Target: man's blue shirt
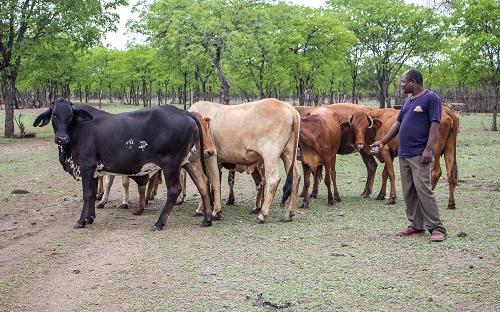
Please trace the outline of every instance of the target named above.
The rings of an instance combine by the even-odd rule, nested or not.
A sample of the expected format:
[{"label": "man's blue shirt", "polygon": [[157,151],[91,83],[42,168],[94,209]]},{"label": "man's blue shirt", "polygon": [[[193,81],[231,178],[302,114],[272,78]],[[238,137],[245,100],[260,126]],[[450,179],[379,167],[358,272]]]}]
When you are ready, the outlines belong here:
[{"label": "man's blue shirt", "polygon": [[397,120],[401,123],[399,131],[399,139],[400,141],[398,155],[401,158],[406,158],[421,155],[426,147],[428,139],[430,126],[432,121],[440,122],[442,111],[441,99],[433,92],[429,90],[425,90],[423,94],[413,99],[409,98],[406,100],[398,116]]}]

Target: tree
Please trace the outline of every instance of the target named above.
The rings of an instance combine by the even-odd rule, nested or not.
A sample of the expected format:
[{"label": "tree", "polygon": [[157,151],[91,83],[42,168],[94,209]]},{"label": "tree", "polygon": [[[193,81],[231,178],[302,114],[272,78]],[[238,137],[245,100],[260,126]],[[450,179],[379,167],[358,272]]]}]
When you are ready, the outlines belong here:
[{"label": "tree", "polygon": [[380,107],[390,106],[388,95],[390,85],[403,65],[410,58],[435,47],[431,44],[439,41],[441,35],[440,18],[429,9],[421,6],[410,4],[406,4],[401,0],[329,0],[328,2],[333,10],[342,17],[348,29],[354,32],[365,50],[370,52],[366,55],[373,59],[376,71],[376,77],[379,91],[378,98]]},{"label": "tree", "polygon": [[467,67],[469,73],[474,73],[474,76],[480,81],[482,85],[493,89],[495,93],[495,103],[493,109],[492,131],[497,131],[497,116],[499,108],[500,78],[500,6],[497,0],[458,0],[451,2],[454,10],[453,18],[458,35],[458,37],[463,39],[460,52],[463,56],[463,60],[469,63]]},{"label": "tree", "polygon": [[121,4],[126,4],[126,0],[110,0],[106,1],[88,0],[75,1],[57,0],[8,0],[0,2],[0,73],[4,90],[5,102],[5,137],[14,137],[14,125],[13,120],[16,97],[16,81],[23,59],[35,51],[40,43],[41,39],[55,37],[62,34],[78,43],[80,47],[86,47],[97,43],[103,31],[114,29],[114,23],[117,18],[116,14],[110,12],[110,10]]}]

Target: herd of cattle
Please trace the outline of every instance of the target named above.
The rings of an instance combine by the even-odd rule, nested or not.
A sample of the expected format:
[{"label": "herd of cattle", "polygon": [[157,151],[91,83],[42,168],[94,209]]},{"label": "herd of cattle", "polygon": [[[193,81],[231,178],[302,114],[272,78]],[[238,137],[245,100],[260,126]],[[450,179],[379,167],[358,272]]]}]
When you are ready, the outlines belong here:
[{"label": "herd of cattle", "polygon": [[[382,175],[382,187],[376,199],[385,199],[387,178],[391,181],[388,205],[397,202],[393,161],[398,152],[398,137],[393,138],[379,153],[372,154],[370,144],[384,136],[397,117],[399,111],[391,108],[374,110],[362,105],[342,103],[313,107],[296,107],[276,99],[268,99],[232,106],[209,102],[197,102],[187,111],[168,105],[117,114],[111,114],[87,105],[74,106],[66,99],[58,99],[34,120],[34,126],[46,126],[51,120],[59,153],[59,160],[64,169],[76,179],[82,180],[84,202],[80,218],[75,225],[76,229],[94,222],[96,199],[101,199],[97,207],[105,207],[114,175],[121,175],[125,190],[122,207],[128,207],[128,189],[129,177],[137,182],[140,196],[138,208],[132,212],[140,215],[148,201],[154,197],[163,174],[167,190],[167,200],[153,229],[162,229],[173,207],[183,201],[185,194],[185,170],[194,182],[201,196],[196,213],[204,215],[202,226],[210,226],[212,221],[220,218],[222,212],[221,193],[221,168],[229,169],[230,194],[227,205],[234,203],[234,171],[252,173],[257,192],[253,213],[258,214],[257,220],[260,224],[265,221],[280,182],[279,161],[283,162],[287,176],[283,189],[284,221],[291,221],[298,194],[300,175],[296,161],[301,160],[304,178],[302,208],[308,208],[310,197],[316,197],[322,174],[328,191],[328,203],[332,205],[341,200],[336,181],[336,156],[359,152],[367,170],[367,180],[362,196],[369,197],[372,192],[377,164],[374,157],[385,164]],[[458,115],[444,106],[438,140],[435,147],[435,163],[432,172],[432,188],[436,186],[441,174],[439,158],[444,155],[449,187],[448,209],[455,208],[454,192],[457,182],[456,144],[459,122]],[[312,194],[309,194],[311,172],[314,178]],[[101,182],[106,175],[106,184]]]}]

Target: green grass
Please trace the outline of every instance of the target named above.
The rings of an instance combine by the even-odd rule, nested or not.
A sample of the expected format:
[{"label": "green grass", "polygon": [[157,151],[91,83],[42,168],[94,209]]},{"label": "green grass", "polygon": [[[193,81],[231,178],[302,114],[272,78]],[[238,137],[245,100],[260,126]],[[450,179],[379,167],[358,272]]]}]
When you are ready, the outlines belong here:
[{"label": "green grass", "polygon": [[[312,199],[309,211],[298,209],[292,223],[280,223],[282,213],[276,199],[266,224],[255,225],[255,216],[249,214],[255,193],[250,176],[236,175],[236,206],[224,206],[224,219],[207,228],[200,227],[201,219],[192,217],[197,198],[190,194],[185,204],[175,208],[164,231],[152,233],[149,228],[157,218],[163,199],[156,199],[141,216],[132,216],[129,211],[116,209],[117,201],[104,211],[97,211],[97,222],[84,230],[73,231],[58,244],[55,262],[49,251],[36,254],[14,276],[1,277],[2,297],[7,299],[5,309],[15,308],[24,291],[33,290],[38,285],[34,280],[42,280],[47,288],[72,297],[71,311],[106,311],[113,310],[136,311],[348,311],[359,310],[382,311],[491,311],[498,310],[500,278],[498,272],[500,185],[500,133],[483,130],[482,124],[490,121],[490,115],[476,114],[462,116],[458,144],[459,185],[456,192],[457,210],[447,210],[448,189],[444,173],[436,191],[443,221],[450,236],[444,243],[430,243],[428,237],[398,238],[393,233],[407,225],[397,171],[397,205],[387,206],[384,201],[359,198],[367,174],[358,155],[338,156],[337,179],[342,202],[334,207],[327,206],[325,186],[321,183],[319,199]],[[10,187],[15,174],[25,180],[38,167],[48,164],[53,177],[37,175],[42,182],[37,185],[39,192],[46,192],[55,199],[67,194],[80,193],[80,184],[71,180],[58,166],[55,152],[35,152],[31,155],[6,155],[0,159],[0,184]],[[382,165],[379,165],[373,193],[378,194]],[[44,187],[55,178],[63,181],[51,190]],[[74,267],[88,273],[66,276]],[[64,288],[65,278],[71,279],[76,286]],[[50,300],[50,295],[42,292],[37,300]],[[12,201],[13,196],[2,189],[2,197]],[[120,107],[111,106],[110,111],[121,111]],[[457,237],[458,232],[465,232],[467,237]]]}]

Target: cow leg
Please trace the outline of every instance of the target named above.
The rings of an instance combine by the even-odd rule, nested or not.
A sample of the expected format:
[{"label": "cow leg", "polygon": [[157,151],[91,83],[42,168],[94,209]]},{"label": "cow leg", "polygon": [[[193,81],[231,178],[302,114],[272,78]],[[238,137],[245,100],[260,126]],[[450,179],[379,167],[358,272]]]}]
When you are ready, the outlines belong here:
[{"label": "cow leg", "polygon": [[153,227],[153,230],[159,230],[163,228],[166,222],[168,217],[172,210],[175,205],[177,199],[182,190],[182,187],[180,181],[180,168],[171,163],[170,165],[162,167],[164,174],[165,182],[167,190],[167,199],[157,221]]},{"label": "cow leg", "polygon": [[235,203],[234,190],[235,172],[234,170],[230,169],[228,172],[228,176],[229,194],[228,199],[226,203],[226,205],[234,205]]},{"label": "cow leg", "polygon": [[[104,184],[105,187],[104,188],[103,194],[100,201],[97,205],[97,208],[104,208],[105,204],[108,202],[110,190],[112,186],[115,176],[113,175],[107,175],[103,178],[105,179]],[[103,177],[99,177],[99,185],[101,182]],[[100,186],[101,185],[97,186],[100,187]]]},{"label": "cow leg", "polygon": [[387,170],[387,174],[389,178],[390,182],[390,197],[388,201],[387,200],[387,204],[391,205],[396,203],[396,197],[397,199],[396,193],[395,176],[393,163],[393,159],[390,155],[386,155],[386,157],[384,157],[385,167],[384,165],[384,170],[388,169]]},{"label": "cow leg", "polygon": [[130,178],[126,176],[122,176],[122,185],[124,193],[123,192],[122,200],[122,204],[118,207],[124,209],[128,209],[129,207],[129,190]]},{"label": "cow leg", "polygon": [[[99,176],[98,181],[98,190],[96,195],[96,199],[99,200],[101,200],[104,194],[104,178],[103,176]],[[99,206],[98,208],[100,208]]]},{"label": "cow leg", "polygon": [[[304,178],[303,191],[302,190],[303,196],[303,202],[301,208],[308,209],[309,207],[309,193],[308,193],[310,185],[310,178],[311,170],[309,166],[303,163],[302,162],[303,174]],[[318,169],[319,168],[315,169],[318,170]]]},{"label": "cow leg", "polygon": [[156,194],[159,182],[158,183],[158,179],[162,172],[158,171],[156,173],[152,175],[147,184],[146,201],[146,205],[148,204],[149,200],[153,200]]},{"label": "cow leg", "polygon": [[81,213],[80,219],[74,224],[73,228],[83,228],[87,224],[91,223],[92,221],[89,222],[91,213],[93,209],[91,209],[91,205],[95,205],[95,196],[98,191],[93,188],[97,188],[97,179],[92,176],[96,168],[86,169],[81,168],[81,172],[83,195],[83,207]]},{"label": "cow leg", "polygon": [[440,158],[442,151],[440,144],[436,144],[435,149],[435,159],[433,168],[431,172],[431,186],[433,191],[437,185],[442,174],[442,172],[440,164]]},{"label": "cow leg", "polygon": [[265,185],[266,183],[265,191],[265,195],[264,202],[262,206],[261,210],[257,217],[257,223],[264,223],[267,217],[269,212],[270,206],[274,198],[278,185],[280,181],[280,178],[278,170],[278,164],[277,160],[272,161],[264,162],[265,168]]},{"label": "cow leg", "polygon": [[336,180],[336,154],[332,157],[331,164],[331,171],[330,175],[331,177],[334,190],[334,201],[337,202],[341,202],[341,199],[339,194],[337,185]]},{"label": "cow leg", "polygon": [[456,209],[455,196],[454,198],[455,189],[457,185],[458,180],[458,176],[456,163],[454,146],[445,152],[445,160],[447,172],[447,178],[448,180],[449,192],[448,209]]},{"label": "cow leg", "polygon": [[211,203],[210,194],[210,188],[208,178],[203,171],[203,169],[200,156],[192,155],[188,163],[184,165],[184,167],[190,176],[197,188],[201,196],[203,202],[204,214],[204,218],[202,226],[212,226],[212,219],[213,211]]},{"label": "cow leg", "polygon": [[[220,172],[216,156],[211,157],[202,159],[205,163],[206,173],[208,179],[211,186],[211,192],[210,196],[213,206],[213,218],[216,220],[220,219],[222,215],[222,206],[220,176]],[[234,176],[234,170],[233,172],[233,178]]]},{"label": "cow leg", "polygon": [[134,215],[141,215],[144,210],[146,203],[146,192],[147,184],[141,185],[138,184],[139,200],[139,204],[138,208],[133,210],[132,213]]},{"label": "cow leg", "polygon": [[92,224],[94,222],[95,216],[95,202],[97,193],[98,183],[98,178],[93,178],[91,181],[91,186],[92,192],[93,192],[91,201],[89,207],[89,215],[88,224]]},{"label": "cow leg", "polygon": [[387,164],[384,164],[384,166],[382,174],[382,182],[380,190],[378,195],[376,198],[376,200],[384,200],[386,195],[387,181],[388,177],[387,168]]},{"label": "cow leg", "polygon": [[256,199],[255,206],[250,213],[254,214],[258,214],[261,210],[263,202],[264,195],[264,191],[263,174],[260,169],[260,168],[256,167],[252,173],[252,177],[256,186]]},{"label": "cow leg", "polygon": [[327,201],[329,205],[334,205],[333,194],[332,196],[331,187],[331,164],[327,163],[325,166],[324,182],[327,188]]},{"label": "cow leg", "polygon": [[319,183],[321,179],[323,168],[323,167],[321,164],[320,167],[319,165],[314,173],[313,172],[314,178],[313,187],[310,197],[313,198],[317,199],[319,187]]},{"label": "cow leg", "polygon": [[180,198],[177,199],[176,204],[176,205],[180,205],[183,204],[184,201],[186,196],[186,171],[183,169],[181,169],[180,176],[180,181],[182,189]]},{"label": "cow leg", "polygon": [[377,164],[374,157],[362,151],[360,151],[360,153],[365,164],[367,171],[367,179],[364,190],[361,195],[362,196],[366,198],[367,198],[371,195],[373,187]]}]

